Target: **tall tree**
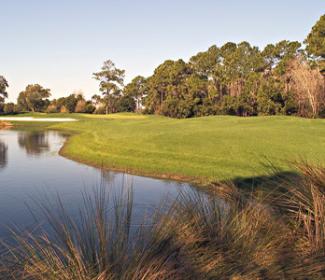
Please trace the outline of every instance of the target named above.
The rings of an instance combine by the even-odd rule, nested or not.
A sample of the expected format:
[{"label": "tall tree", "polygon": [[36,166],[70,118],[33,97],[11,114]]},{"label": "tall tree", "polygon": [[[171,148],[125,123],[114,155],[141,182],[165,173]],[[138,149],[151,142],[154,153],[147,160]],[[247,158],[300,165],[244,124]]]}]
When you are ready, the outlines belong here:
[{"label": "tall tree", "polygon": [[102,103],[102,97],[100,95],[96,94],[91,97],[92,105],[93,103],[95,107],[98,108]]},{"label": "tall tree", "polygon": [[291,60],[289,72],[291,89],[295,94],[296,98],[298,102],[300,115],[314,118],[319,116],[320,111],[321,111],[325,104],[325,87],[324,80],[322,76],[317,69],[312,69],[309,64],[307,60],[303,57],[302,57]]},{"label": "tall tree", "polygon": [[313,56],[318,60],[321,71],[324,76],[325,76],[325,14],[320,17],[320,18],[315,25],[314,25],[305,42],[307,45],[306,49],[309,54]]},{"label": "tall tree", "polygon": [[4,77],[0,75],[0,103],[4,102],[4,100],[7,96],[8,98],[8,94],[6,90],[8,86],[9,86],[7,81]]},{"label": "tall tree", "polygon": [[110,59],[104,62],[100,72],[93,73],[95,80],[100,81],[100,90],[104,96],[106,115],[110,112],[115,112],[116,102],[116,98],[121,95],[125,74],[125,70],[118,69],[115,65]]},{"label": "tall tree", "polygon": [[180,59],[176,61],[171,60],[167,60],[156,68],[153,75],[147,80],[148,84],[148,96],[145,103],[147,111],[151,113],[160,111],[162,107],[164,102],[169,95],[177,96],[180,94],[180,90],[179,86],[182,82],[191,72],[191,70],[187,63]]},{"label": "tall tree", "polygon": [[284,75],[289,62],[298,55],[301,47],[301,42],[284,40],[279,42],[274,45],[270,44],[265,47],[262,53],[266,63],[266,68],[270,71],[274,70],[275,74],[280,75]]},{"label": "tall tree", "polygon": [[20,111],[25,111],[40,112],[45,110],[49,104],[49,100],[47,98],[51,96],[50,89],[43,88],[41,85],[37,84],[32,84],[34,85],[28,85],[25,90],[20,93],[18,97],[17,102]]},{"label": "tall tree", "polygon": [[79,101],[84,100],[84,98],[82,92],[78,91],[76,91],[65,98],[63,104],[69,113],[71,113],[75,112],[76,106],[78,102]]},{"label": "tall tree", "polygon": [[123,93],[124,91],[124,95],[132,97],[135,100],[136,104],[136,111],[139,111],[142,103],[142,100],[146,94],[146,79],[142,76],[137,76],[127,85],[125,87]]},{"label": "tall tree", "polygon": [[214,45],[209,48],[206,52],[200,52],[194,56],[190,58],[189,64],[196,73],[205,77],[208,79],[213,78],[212,74],[214,73],[216,65],[221,62],[221,51]]}]

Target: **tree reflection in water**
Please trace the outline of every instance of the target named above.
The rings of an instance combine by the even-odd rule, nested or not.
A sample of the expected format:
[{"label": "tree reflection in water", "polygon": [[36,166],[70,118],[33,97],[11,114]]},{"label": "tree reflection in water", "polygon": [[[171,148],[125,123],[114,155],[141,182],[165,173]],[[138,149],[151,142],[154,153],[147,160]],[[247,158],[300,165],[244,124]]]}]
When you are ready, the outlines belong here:
[{"label": "tree reflection in water", "polygon": [[107,170],[101,169],[101,178],[104,183],[106,183],[110,184],[114,182],[116,175],[116,173],[109,170]]},{"label": "tree reflection in water", "polygon": [[2,169],[6,167],[8,161],[7,154],[8,148],[6,144],[0,140],[0,169]]},{"label": "tree reflection in water", "polygon": [[49,145],[48,138],[45,132],[36,131],[31,131],[33,132],[19,132],[18,137],[18,143],[21,148],[25,149],[26,153],[30,155],[36,155],[36,156],[40,155],[45,152],[49,151],[50,147]]}]

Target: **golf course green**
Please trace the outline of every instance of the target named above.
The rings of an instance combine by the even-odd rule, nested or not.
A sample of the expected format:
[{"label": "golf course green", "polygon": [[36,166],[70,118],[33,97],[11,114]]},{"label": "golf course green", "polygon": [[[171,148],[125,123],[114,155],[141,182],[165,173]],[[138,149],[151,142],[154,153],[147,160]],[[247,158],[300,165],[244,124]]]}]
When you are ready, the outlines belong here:
[{"label": "golf course green", "polygon": [[[283,171],[292,171],[292,164],[296,161],[305,161],[316,164],[325,164],[325,119],[307,119],[295,117],[274,116],[262,117],[247,117],[217,116],[187,119],[173,119],[159,116],[125,113],[108,115],[66,114],[24,114],[18,116],[32,116],[36,118],[68,117],[78,119],[78,122],[46,123],[32,123],[34,127],[65,130],[72,133],[61,151],[62,155],[71,159],[95,166],[141,175],[204,183],[215,180],[231,180],[237,178],[249,178],[268,174],[270,165]],[[15,125],[22,126],[31,125],[31,123],[14,122]]]}]

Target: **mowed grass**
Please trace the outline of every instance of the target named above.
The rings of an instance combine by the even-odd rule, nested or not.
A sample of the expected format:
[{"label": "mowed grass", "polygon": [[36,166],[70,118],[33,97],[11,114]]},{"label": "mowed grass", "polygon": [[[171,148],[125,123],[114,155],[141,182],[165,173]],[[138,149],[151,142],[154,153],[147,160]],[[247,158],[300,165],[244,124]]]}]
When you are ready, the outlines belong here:
[{"label": "mowed grass", "polygon": [[52,124],[49,128],[62,129],[74,132],[60,153],[69,158],[92,165],[136,174],[156,177],[177,179],[205,183],[212,180],[230,180],[236,178],[246,178],[267,175],[269,170],[269,164],[286,171],[290,171],[291,162],[304,160],[316,164],[325,164],[325,120],[319,119],[315,120],[292,117],[256,117],[244,118],[228,116],[217,116],[188,119],[173,119],[157,116],[152,116],[133,114],[95,115],[75,114],[71,115],[51,114],[50,117],[66,116],[78,118],[79,122]]}]

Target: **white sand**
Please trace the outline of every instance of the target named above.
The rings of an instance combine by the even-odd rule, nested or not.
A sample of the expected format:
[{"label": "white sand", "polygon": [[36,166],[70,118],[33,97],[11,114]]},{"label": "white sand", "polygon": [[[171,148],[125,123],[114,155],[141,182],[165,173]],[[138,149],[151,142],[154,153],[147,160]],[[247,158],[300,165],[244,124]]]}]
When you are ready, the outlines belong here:
[{"label": "white sand", "polygon": [[23,121],[34,122],[70,122],[77,121],[76,119],[70,118],[43,118],[25,117],[0,117],[0,121],[20,121],[25,122]]}]

